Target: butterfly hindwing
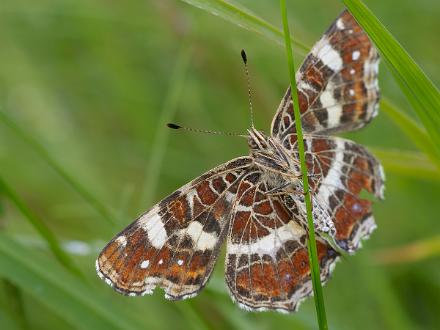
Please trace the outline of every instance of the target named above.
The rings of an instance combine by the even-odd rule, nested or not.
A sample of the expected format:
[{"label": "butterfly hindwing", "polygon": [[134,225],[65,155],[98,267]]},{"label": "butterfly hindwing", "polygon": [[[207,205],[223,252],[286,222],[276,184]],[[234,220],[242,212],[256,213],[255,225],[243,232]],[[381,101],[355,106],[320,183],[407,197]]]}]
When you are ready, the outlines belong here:
[{"label": "butterfly hindwing", "polygon": [[[369,235],[376,227],[372,214],[372,202],[360,196],[363,190],[377,198],[383,199],[385,178],[383,168],[377,159],[364,147],[354,142],[342,138],[325,136],[305,136],[305,148],[307,165],[309,174],[313,180],[309,180],[312,186],[313,198],[326,210],[333,222],[336,230],[335,238],[338,245],[348,252],[353,252],[359,248],[361,240]],[[283,146],[291,153],[292,157],[299,157],[298,154],[295,134],[290,134],[283,140]]]},{"label": "butterfly hindwing", "polygon": [[241,157],[220,166],[201,176],[164,199],[120,233],[103,249],[97,260],[97,272],[102,278],[119,292],[128,295],[138,295],[151,294],[155,287],[163,288],[168,299],[182,299],[196,294],[206,283],[212,271],[219,249],[226,233],[230,212],[241,177],[246,172],[251,160],[247,157]]},{"label": "butterfly hindwing", "polygon": [[[377,113],[379,97],[379,91],[377,77],[378,73],[379,57],[377,51],[366,34],[348,11],[344,11],[330,27],[324,35],[315,45],[296,74],[299,102],[303,131],[311,133],[325,134],[358,129],[370,121]],[[273,120],[271,131],[273,136],[278,136],[281,140],[287,135],[296,131],[294,122],[293,105],[289,87],[282,101]]]},{"label": "butterfly hindwing", "polygon": [[[262,179],[264,174],[257,170],[246,175],[239,185],[236,201],[233,210],[227,243],[226,266],[226,282],[233,298],[243,308],[250,310],[275,310],[283,312],[296,311],[300,301],[311,294],[312,288],[306,240],[307,236],[305,223],[296,218],[300,215],[291,211],[279,197],[267,194],[267,185]],[[339,256],[324,240],[318,240],[318,252],[321,269],[321,279],[324,283],[328,278],[332,270],[332,266]]]}]

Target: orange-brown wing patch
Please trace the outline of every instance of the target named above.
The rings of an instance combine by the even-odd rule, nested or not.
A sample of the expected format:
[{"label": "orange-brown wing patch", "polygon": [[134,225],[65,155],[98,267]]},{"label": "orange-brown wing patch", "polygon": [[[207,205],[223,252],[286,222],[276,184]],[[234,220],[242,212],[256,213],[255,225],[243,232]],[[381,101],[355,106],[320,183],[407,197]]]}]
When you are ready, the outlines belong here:
[{"label": "orange-brown wing patch", "polygon": [[[262,174],[257,172],[249,174],[243,178],[235,204],[228,238],[225,275],[227,284],[233,298],[243,308],[249,310],[275,310],[283,312],[287,312],[296,310],[301,300],[310,295],[312,290],[306,242],[306,226],[297,209],[294,205],[290,205],[277,196],[266,194],[267,188],[265,183],[262,179]],[[318,245],[318,251],[321,268],[321,278],[324,283],[329,278],[331,267],[339,255],[326,242],[319,240]],[[253,203],[249,206],[242,202],[252,198]]]}]

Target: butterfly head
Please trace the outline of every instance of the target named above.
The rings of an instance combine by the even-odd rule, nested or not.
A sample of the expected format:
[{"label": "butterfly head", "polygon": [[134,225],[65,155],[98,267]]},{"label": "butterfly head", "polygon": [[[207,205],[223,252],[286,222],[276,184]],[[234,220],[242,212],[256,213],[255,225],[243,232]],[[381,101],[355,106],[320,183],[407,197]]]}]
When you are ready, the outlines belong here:
[{"label": "butterfly head", "polygon": [[248,145],[251,151],[251,155],[254,151],[262,151],[268,148],[268,137],[261,131],[259,131],[253,127],[251,127],[248,131],[249,135],[248,136]]},{"label": "butterfly head", "polygon": [[263,132],[259,131],[252,127],[248,130],[249,134],[248,139],[248,143],[250,150],[250,154],[257,166],[267,171],[276,173],[281,176],[288,178],[297,177],[299,174],[299,169],[298,162],[290,156],[288,153],[275,138],[266,136]]}]

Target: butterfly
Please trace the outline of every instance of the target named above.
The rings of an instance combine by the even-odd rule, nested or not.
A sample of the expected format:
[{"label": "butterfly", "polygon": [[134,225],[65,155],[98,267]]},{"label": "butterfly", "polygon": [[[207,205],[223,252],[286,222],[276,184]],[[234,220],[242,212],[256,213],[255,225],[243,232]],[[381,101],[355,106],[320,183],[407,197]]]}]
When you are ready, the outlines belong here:
[{"label": "butterfly", "polygon": [[[253,127],[248,130],[249,156],[236,158],[209,171],[174,192],[143,214],[108,243],[97,258],[96,267],[98,275],[117,291],[125,295],[134,296],[151,294],[156,287],[163,288],[166,299],[177,300],[193,297],[207,284],[223,244],[226,240],[225,275],[226,283],[232,298],[241,307],[250,311],[273,310],[284,312],[295,311],[302,300],[313,293],[307,247],[307,224],[291,93],[290,87],[284,96],[272,122],[270,137]],[[305,153],[312,195],[313,214],[322,282],[327,282],[341,251],[355,252],[376,227],[372,212],[372,202],[359,196],[364,190],[382,200],[384,187],[384,172],[378,160],[363,146],[330,134],[360,129],[377,115],[379,98],[378,77],[379,55],[370,40],[348,11],[344,11],[311,50],[296,75],[301,121],[304,132]]]}]

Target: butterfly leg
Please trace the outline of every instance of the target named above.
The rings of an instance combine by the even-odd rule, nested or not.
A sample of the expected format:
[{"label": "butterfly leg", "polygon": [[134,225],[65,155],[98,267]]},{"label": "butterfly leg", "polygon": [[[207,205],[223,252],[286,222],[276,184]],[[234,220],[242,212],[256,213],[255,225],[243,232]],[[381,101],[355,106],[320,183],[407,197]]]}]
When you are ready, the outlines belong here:
[{"label": "butterfly leg", "polygon": [[286,188],[291,185],[291,182],[287,182],[277,187],[275,187],[267,191],[266,194],[274,196],[274,195],[278,195],[285,194],[285,188]]}]

